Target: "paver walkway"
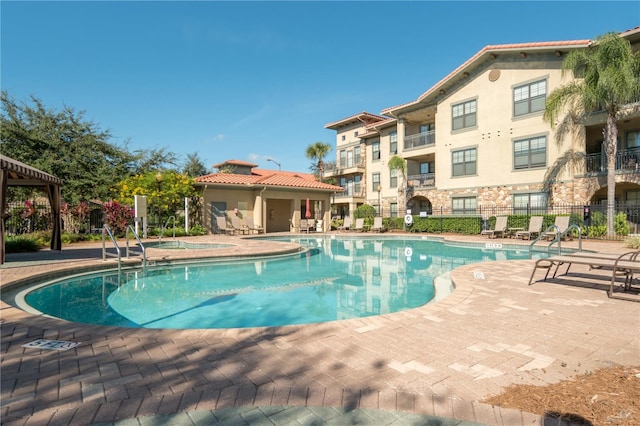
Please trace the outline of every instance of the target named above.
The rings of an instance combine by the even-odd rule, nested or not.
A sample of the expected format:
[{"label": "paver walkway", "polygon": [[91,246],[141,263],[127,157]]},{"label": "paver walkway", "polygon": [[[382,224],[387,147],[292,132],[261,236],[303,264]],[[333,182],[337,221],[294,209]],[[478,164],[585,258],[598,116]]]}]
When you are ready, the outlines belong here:
[{"label": "paver walkway", "polygon": [[[28,314],[2,302],[1,416],[3,425],[123,424],[236,424],[278,424],[472,424],[501,425],[564,424],[539,415],[482,404],[482,400],[515,383],[545,385],[611,365],[636,365],[640,356],[640,303],[608,298],[599,272],[576,267],[572,277],[526,286],[534,261],[487,262],[459,267],[450,274],[457,289],[444,300],[402,313],[320,324],[268,328],[219,330],[168,330],[126,329],[76,324]],[[0,270],[2,287],[32,276],[78,266],[103,266],[100,255],[66,258],[62,253],[40,253],[41,260],[8,256],[8,263]],[[39,338],[75,341],[81,345],[67,351],[48,351],[21,347]],[[620,243],[585,243],[585,248],[619,252],[626,251]],[[243,243],[233,253],[242,255],[259,242]],[[83,253],[95,252],[95,247],[87,247]]]}]

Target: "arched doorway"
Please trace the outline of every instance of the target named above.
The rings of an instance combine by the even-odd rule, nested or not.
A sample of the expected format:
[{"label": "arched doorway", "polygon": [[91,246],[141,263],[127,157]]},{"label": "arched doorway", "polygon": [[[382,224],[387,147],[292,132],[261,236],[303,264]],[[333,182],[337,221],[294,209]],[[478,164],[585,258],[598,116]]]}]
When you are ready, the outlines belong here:
[{"label": "arched doorway", "polygon": [[432,215],[432,205],[430,201],[426,197],[418,195],[411,198],[407,203],[407,208],[411,210],[412,214],[416,214],[425,213],[428,215]]}]

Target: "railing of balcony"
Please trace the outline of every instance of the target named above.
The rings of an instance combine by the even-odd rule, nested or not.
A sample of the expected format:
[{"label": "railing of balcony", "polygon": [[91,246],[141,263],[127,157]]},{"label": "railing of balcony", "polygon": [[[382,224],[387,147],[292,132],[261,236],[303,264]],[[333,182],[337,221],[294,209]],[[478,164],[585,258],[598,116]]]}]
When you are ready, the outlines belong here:
[{"label": "railing of balcony", "polygon": [[335,162],[325,163],[325,172],[336,173],[340,173],[342,170],[350,168],[363,168],[366,166],[364,157],[356,157],[353,161]]},{"label": "railing of balcony", "polygon": [[364,190],[360,189],[352,190],[348,189],[341,193],[336,193],[335,196],[336,199],[345,198],[352,198],[350,197],[358,198],[362,198],[366,195]]},{"label": "railing of balcony", "polygon": [[415,188],[427,187],[431,187],[435,186],[435,173],[424,173],[426,174],[407,175],[407,182]]},{"label": "railing of balcony", "polygon": [[411,135],[405,135],[404,140],[404,149],[409,149],[414,148],[431,145],[435,145],[435,130],[430,130],[432,131],[423,132]]},{"label": "railing of balcony", "polygon": [[[616,157],[616,171],[640,171],[640,148],[634,148],[617,152]],[[586,173],[603,173],[607,172],[607,158],[605,153],[598,153],[596,154],[590,154],[586,156]]]}]

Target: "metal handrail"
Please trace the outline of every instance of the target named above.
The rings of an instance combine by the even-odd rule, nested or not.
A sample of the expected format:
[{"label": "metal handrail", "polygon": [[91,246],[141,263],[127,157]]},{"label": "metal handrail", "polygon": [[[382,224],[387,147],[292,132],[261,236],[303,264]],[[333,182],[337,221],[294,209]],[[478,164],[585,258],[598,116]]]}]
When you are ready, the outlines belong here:
[{"label": "metal handrail", "polygon": [[166,221],[163,227],[161,228],[159,237],[159,241],[161,241],[164,233],[164,230],[167,229],[169,221],[172,219],[173,219],[173,238],[175,241],[175,235],[176,221],[175,216],[170,216]]},{"label": "metal handrail", "polygon": [[[555,224],[549,225],[545,231],[540,233],[538,237],[529,245],[529,251],[531,252],[534,245],[544,237],[546,233],[550,232],[551,230],[555,229],[555,238],[551,241],[547,247],[547,250],[550,251],[554,243],[558,242],[558,255],[562,254],[561,249],[561,245],[562,235],[559,227]],[[578,229],[578,251],[582,251],[581,229],[578,225],[572,224],[567,229],[564,233],[564,235],[567,235],[571,229]]]},{"label": "metal handrail", "polygon": [[[128,259],[131,253],[137,254],[141,254],[143,259],[142,263],[143,269],[146,268],[146,261],[147,263],[146,254],[146,249],[143,244],[141,240],[133,227],[134,226],[129,225],[126,231],[126,258]],[[140,251],[130,248],[129,239],[129,231],[131,231],[136,239],[141,250]]]},{"label": "metal handrail", "polygon": [[[102,237],[102,241],[103,261],[106,261],[107,256],[117,257],[118,263],[118,276],[120,276],[121,270],[121,251],[113,234],[109,226],[105,224],[103,227]],[[108,235],[115,247],[117,254],[108,253],[106,249],[106,236]]]}]

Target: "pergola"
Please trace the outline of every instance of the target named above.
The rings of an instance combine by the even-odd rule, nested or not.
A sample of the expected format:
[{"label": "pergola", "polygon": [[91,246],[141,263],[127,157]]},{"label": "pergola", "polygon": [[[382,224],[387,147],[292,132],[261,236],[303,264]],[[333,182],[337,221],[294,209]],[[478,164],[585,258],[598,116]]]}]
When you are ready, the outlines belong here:
[{"label": "pergola", "polygon": [[50,246],[51,250],[61,250],[61,234],[62,224],[60,212],[61,208],[61,197],[60,188],[63,182],[58,178],[46,173],[18,161],[0,154],[0,205],[2,213],[2,218],[0,228],[0,246],[1,250],[0,259],[0,264],[5,263],[5,212],[7,205],[7,186],[16,186],[45,187],[49,200],[53,214],[53,226],[51,242]]}]

